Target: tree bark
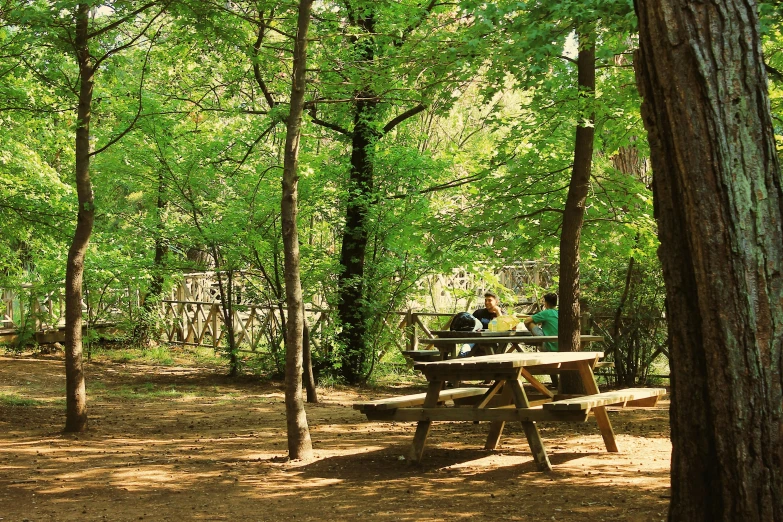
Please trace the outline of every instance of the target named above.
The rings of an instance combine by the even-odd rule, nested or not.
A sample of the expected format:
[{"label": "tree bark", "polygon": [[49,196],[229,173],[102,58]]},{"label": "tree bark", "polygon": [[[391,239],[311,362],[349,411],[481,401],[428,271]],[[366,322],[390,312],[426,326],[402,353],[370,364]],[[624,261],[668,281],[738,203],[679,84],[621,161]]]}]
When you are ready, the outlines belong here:
[{"label": "tree bark", "polygon": [[307,325],[303,323],[303,376],[307,400],[308,403],[318,403],[318,399],[316,383],[312,367],[312,354],[311,350],[309,329]]},{"label": "tree bark", "polygon": [[[595,90],[595,44],[585,41],[593,35],[580,34],[580,48],[577,61],[580,108],[583,113],[580,117],[580,123],[576,129],[574,163],[564,212],[560,243],[559,321],[558,338],[558,350],[563,351],[578,351],[580,347],[580,269],[580,247],[581,233],[591,172],[594,141],[594,114],[592,110],[592,102]],[[565,392],[578,392],[581,382],[578,376],[563,374],[560,385]]]},{"label": "tree bark", "polygon": [[308,460],[313,458],[312,445],[302,395],[303,345],[304,313],[300,273],[300,259],[297,223],[298,176],[297,167],[306,82],[306,49],[310,12],[313,0],[300,0],[299,4],[297,34],[294,49],[294,59],[290,111],[288,116],[284,157],[283,190],[281,206],[284,253],[286,300],[288,311],[288,319],[286,327],[286,375],[285,396],[289,459]]},{"label": "tree bark", "polygon": [[158,173],[158,180],[155,218],[156,222],[154,239],[155,251],[153,265],[153,273],[149,288],[143,299],[142,312],[134,329],[133,338],[143,347],[150,347],[156,342],[150,337],[156,325],[154,317],[156,307],[160,307],[164,281],[164,264],[168,249],[164,236],[164,228],[163,213],[167,205],[165,180],[162,169]]},{"label": "tree bark", "polygon": [[671,376],[672,499],[669,514],[670,521],[783,521],[783,212],[783,191],[773,132],[757,14],[753,2],[718,0],[697,3],[684,0],[635,0],[640,29],[640,47],[635,62],[639,88],[643,97],[642,116],[649,135],[653,172],[654,203],[661,244],[659,251],[666,285],[670,336]]},{"label": "tree bark", "polygon": [[[361,92],[356,95],[357,100],[355,108],[351,148],[351,167],[348,188],[349,195],[346,211],[346,220],[340,258],[342,270],[338,280],[338,301],[337,312],[342,328],[339,338],[344,348],[342,359],[342,376],[353,385],[365,377],[368,351],[366,338],[368,313],[364,298],[364,272],[368,234],[368,213],[373,197],[373,161],[370,151],[376,137],[371,127],[377,103],[373,92]],[[372,36],[375,31],[374,17],[371,13],[357,20],[357,24],[363,31],[363,38],[371,41],[358,40],[356,44],[364,63],[371,63],[375,57]]]},{"label": "tree bark", "polygon": [[75,17],[76,23],[75,48],[80,77],[75,140],[75,169],[78,204],[77,224],[67,259],[65,291],[65,344],[66,384],[66,415],[65,432],[81,432],[87,429],[86,386],[83,366],[82,321],[82,286],[85,257],[94,223],[94,202],[89,170],[90,166],[90,124],[94,77],[94,71],[88,45],[89,13],[90,6],[86,4],[78,4]]}]

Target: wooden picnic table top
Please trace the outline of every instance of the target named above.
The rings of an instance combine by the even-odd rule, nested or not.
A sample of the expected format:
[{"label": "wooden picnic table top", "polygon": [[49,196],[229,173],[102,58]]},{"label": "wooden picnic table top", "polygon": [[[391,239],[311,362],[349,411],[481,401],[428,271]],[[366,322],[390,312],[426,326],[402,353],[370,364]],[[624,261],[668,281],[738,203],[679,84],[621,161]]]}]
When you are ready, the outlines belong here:
[{"label": "wooden picnic table top", "polygon": [[532,333],[526,330],[520,331],[513,330],[495,331],[484,330],[476,331],[462,331],[440,330],[431,330],[431,333],[435,335],[439,338],[462,337],[511,336],[532,336]]},{"label": "wooden picnic table top", "polygon": [[590,360],[596,361],[604,356],[604,352],[514,352],[476,357],[468,357],[428,362],[414,362],[414,368],[428,375],[442,370],[452,374],[462,369],[468,370],[477,369],[512,369],[516,368],[567,363]]},{"label": "wooden picnic table top", "polygon": [[[422,338],[418,339],[422,344],[443,345],[463,344],[480,342],[483,343],[506,343],[541,344],[547,342],[558,342],[558,336],[509,335],[507,332],[490,332],[495,335],[468,336],[456,337]],[[604,336],[588,335],[581,335],[579,340],[583,343],[596,342],[603,342]],[[465,334],[471,334],[471,332],[459,332]]]}]

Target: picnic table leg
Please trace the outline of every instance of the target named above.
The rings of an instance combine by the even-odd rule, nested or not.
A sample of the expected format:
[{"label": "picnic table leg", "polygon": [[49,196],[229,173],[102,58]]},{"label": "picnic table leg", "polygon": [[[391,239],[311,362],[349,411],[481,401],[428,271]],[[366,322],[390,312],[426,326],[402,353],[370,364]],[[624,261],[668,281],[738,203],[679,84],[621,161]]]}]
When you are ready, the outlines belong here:
[{"label": "picnic table leg", "polygon": [[[608,452],[617,452],[619,451],[611,423],[605,407],[601,406],[592,409],[606,447]],[[586,393],[590,395],[599,393],[599,389],[589,361],[583,361],[578,364],[579,371]]]},{"label": "picnic table leg", "polygon": [[[541,439],[540,433],[535,422],[525,421],[521,422],[524,431],[535,462],[539,471],[552,471],[552,467],[547,455],[546,450]],[[530,406],[521,381],[518,377],[517,379],[507,381],[512,391],[516,408],[529,408]]]},{"label": "picnic table leg", "polygon": [[[425,443],[431,427],[431,421],[418,421],[414,439],[409,452],[409,461],[419,463],[422,459]],[[428,408],[437,406],[440,392],[445,382],[441,380],[432,380],[429,384],[423,407]]]},{"label": "picnic table leg", "polygon": [[[496,449],[499,443],[500,438],[505,425],[505,421],[491,421],[489,431],[485,445],[485,449],[492,450]],[[503,385],[503,389],[501,393],[501,404],[511,404],[513,399],[508,386],[504,386],[504,380],[494,383],[493,388],[497,388]]]}]

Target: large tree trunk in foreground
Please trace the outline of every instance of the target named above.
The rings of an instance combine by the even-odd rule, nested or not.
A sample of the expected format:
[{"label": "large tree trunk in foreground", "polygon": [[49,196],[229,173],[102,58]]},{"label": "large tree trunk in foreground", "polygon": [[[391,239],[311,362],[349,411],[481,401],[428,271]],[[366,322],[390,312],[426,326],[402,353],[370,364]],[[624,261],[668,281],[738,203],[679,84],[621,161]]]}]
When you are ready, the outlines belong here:
[{"label": "large tree trunk in foreground", "polygon": [[65,296],[65,324],[66,402],[66,432],[80,432],[87,429],[86,389],[82,353],[82,286],[85,257],[94,222],[94,208],[92,188],[89,171],[90,161],[90,125],[94,72],[88,46],[89,4],[79,4],[77,8],[75,47],[80,74],[80,79],[75,146],[75,167],[78,202],[77,224],[72,243],[69,250],[66,271]]},{"label": "large tree trunk in foreground", "polygon": [[[594,115],[590,112],[590,121],[578,124],[576,131],[574,158],[574,163],[564,212],[560,243],[559,321],[558,338],[558,350],[563,351],[578,351],[580,347],[580,337],[581,331],[579,299],[580,295],[579,278],[580,250],[581,233],[591,172],[594,141]],[[578,67],[579,107],[592,106],[595,88],[595,46],[591,43],[587,48],[584,36],[580,38],[580,49],[577,63]],[[561,381],[561,389],[568,394],[578,392],[581,387],[581,381],[578,375],[563,374]]]},{"label": "large tree trunk in foreground", "polygon": [[284,157],[283,190],[281,207],[284,248],[285,283],[288,318],[286,326],[286,374],[285,397],[289,459],[309,460],[313,457],[312,446],[302,394],[304,307],[303,303],[300,272],[300,259],[297,220],[298,181],[297,166],[306,81],[306,42],[312,0],[300,0],[299,6],[297,34],[294,49],[294,60],[290,109],[288,116]]},{"label": "large tree trunk in foreground", "polygon": [[643,97],[642,114],[650,138],[655,208],[661,244],[659,252],[666,282],[672,365],[672,498],[669,521],[783,521],[783,190],[775,148],[757,15],[753,3],[732,1],[635,0],[640,26],[640,48],[636,62],[638,84]]}]

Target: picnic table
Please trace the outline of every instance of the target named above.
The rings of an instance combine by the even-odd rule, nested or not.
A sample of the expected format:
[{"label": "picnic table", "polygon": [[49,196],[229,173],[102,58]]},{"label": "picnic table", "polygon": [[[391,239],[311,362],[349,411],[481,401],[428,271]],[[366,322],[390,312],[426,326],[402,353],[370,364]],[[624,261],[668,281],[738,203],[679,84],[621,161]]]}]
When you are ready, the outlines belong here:
[{"label": "picnic table", "polygon": [[[536,422],[586,422],[590,413],[594,415],[608,452],[618,452],[614,433],[605,406],[653,406],[666,390],[657,388],[638,388],[612,391],[600,393],[592,369],[603,356],[602,352],[513,352],[502,354],[414,363],[414,368],[422,371],[428,381],[427,393],[357,403],[352,406],[366,415],[369,420],[384,420],[417,422],[417,427],[408,457],[413,462],[421,462],[426,441],[433,421],[488,421],[490,425],[485,449],[497,449],[506,421],[517,421],[521,423],[535,462],[539,470],[552,470],[551,466]],[[555,371],[576,371],[580,375],[586,394],[582,396],[557,396],[534,376]],[[489,386],[468,386],[445,389],[446,380],[452,382],[479,381],[489,382]],[[533,390],[529,394],[524,385],[525,380]]]},{"label": "picnic table", "polygon": [[[531,335],[527,332],[518,332],[513,330],[497,332],[484,331],[472,332],[440,331],[431,331],[438,337],[430,338],[420,338],[418,343],[431,345],[439,351],[441,360],[458,356],[460,346],[466,344],[481,344],[494,354],[515,351],[524,352],[522,345],[539,347],[546,342],[557,342],[558,336],[537,336]],[[592,342],[600,342],[604,340],[603,336],[587,335],[580,335],[581,347]],[[404,354],[411,356],[412,351],[408,351]],[[416,360],[414,352],[412,358]],[[496,350],[493,345],[497,346]]]}]

